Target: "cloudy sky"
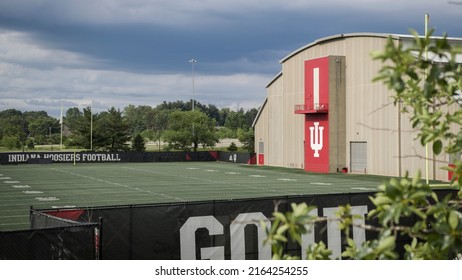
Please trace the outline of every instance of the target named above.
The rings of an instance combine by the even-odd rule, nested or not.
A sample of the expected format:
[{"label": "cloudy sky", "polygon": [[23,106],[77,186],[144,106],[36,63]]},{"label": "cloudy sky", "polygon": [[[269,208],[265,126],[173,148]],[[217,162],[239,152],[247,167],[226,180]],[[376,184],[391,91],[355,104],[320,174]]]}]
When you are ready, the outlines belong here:
[{"label": "cloudy sky", "polygon": [[59,116],[61,101],[65,108],[93,105],[98,111],[106,110],[112,106],[122,109],[129,104],[154,106],[164,101],[189,100],[192,96],[192,65],[189,60],[195,57],[195,97],[199,102],[233,109],[259,107],[266,96],[265,86],[281,69],[279,60],[294,50],[323,37],[344,33],[365,32],[408,34],[410,27],[423,34],[425,13],[430,13],[430,27],[435,28],[437,36],[447,32],[452,37],[462,37],[462,1],[420,0],[226,0],[0,0],[0,110],[15,108],[23,111],[44,110],[55,116]]}]

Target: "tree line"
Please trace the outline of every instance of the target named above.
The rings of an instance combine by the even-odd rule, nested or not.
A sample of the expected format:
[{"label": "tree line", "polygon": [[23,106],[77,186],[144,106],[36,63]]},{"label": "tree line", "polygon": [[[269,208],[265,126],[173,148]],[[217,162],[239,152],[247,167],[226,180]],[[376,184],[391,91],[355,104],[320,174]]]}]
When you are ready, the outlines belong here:
[{"label": "tree line", "polygon": [[[195,110],[192,112],[192,101],[182,101],[168,102],[164,102],[154,107],[146,105],[128,105],[122,110],[113,107],[103,112],[95,113],[88,107],[81,109],[77,107],[68,108],[63,117],[63,126],[64,130],[63,143],[67,148],[74,148],[98,151],[126,151],[130,150],[145,151],[145,141],[156,141],[160,150],[194,150],[213,147],[223,138],[237,138],[244,144],[243,149],[253,152],[254,148],[252,123],[258,112],[256,108],[245,110],[241,109],[234,111],[228,108],[218,109],[214,104],[204,105],[199,102],[195,101]],[[48,115],[46,111],[36,111],[24,112],[14,109],[8,109],[0,112],[0,144],[8,149],[32,149],[35,145],[54,144],[61,144],[61,120]]]}]

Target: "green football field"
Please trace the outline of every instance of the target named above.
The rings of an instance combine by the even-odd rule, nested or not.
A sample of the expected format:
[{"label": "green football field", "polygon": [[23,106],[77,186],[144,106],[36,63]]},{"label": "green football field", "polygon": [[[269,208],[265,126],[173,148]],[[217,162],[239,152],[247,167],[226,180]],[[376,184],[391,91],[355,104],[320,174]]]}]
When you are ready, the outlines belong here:
[{"label": "green football field", "polygon": [[387,179],[386,177],[347,174],[315,174],[293,169],[264,167],[216,162],[176,162],[174,163],[128,163],[78,164],[10,165],[0,166],[0,231],[26,229],[29,225],[29,210],[31,206],[35,208],[80,207],[156,203],[262,197],[307,194],[346,193],[375,191],[378,185]]}]

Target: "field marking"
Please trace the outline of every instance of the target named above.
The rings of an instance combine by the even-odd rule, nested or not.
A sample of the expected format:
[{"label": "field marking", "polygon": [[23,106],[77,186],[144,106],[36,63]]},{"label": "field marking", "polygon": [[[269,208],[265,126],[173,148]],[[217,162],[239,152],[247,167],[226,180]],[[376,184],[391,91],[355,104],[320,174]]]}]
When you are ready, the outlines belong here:
[{"label": "field marking", "polygon": [[351,189],[356,190],[371,191],[377,191],[377,188],[373,188],[361,187],[351,187]]},{"label": "field marking", "polygon": [[13,185],[12,188],[18,189],[31,188],[31,186],[29,185]]},{"label": "field marking", "polygon": [[133,187],[128,185],[122,184],[101,179],[90,176],[80,174],[68,171],[62,170],[55,168],[50,168],[53,170],[72,175],[92,180],[121,187],[141,192],[149,193],[149,194],[162,196],[162,197],[176,200],[181,201],[186,201],[182,199],[177,197],[166,195],[162,193],[158,193],[147,190],[144,190],[137,187]]},{"label": "field marking", "polygon": [[7,226],[13,226],[26,225],[30,225],[30,222],[24,222],[20,223],[0,223],[0,227]]},{"label": "field marking", "polygon": [[[0,177],[0,180],[9,180],[13,178],[10,177]],[[2,176],[3,176],[3,175],[2,174]]]},{"label": "field marking", "polygon": [[36,197],[35,199],[39,201],[57,201],[60,199],[56,197]]},{"label": "field marking", "polygon": [[333,183],[329,183],[317,182],[313,182],[309,184],[314,185],[320,185],[331,186],[332,184]]},{"label": "field marking", "polygon": [[279,178],[276,180],[281,181],[295,182],[299,180],[296,179],[286,178]]},{"label": "field marking", "polygon": [[19,181],[3,181],[4,183],[9,184],[16,184],[21,182]]},{"label": "field marking", "polygon": [[22,191],[22,193],[27,194],[43,194],[43,192],[41,191],[35,191],[31,190],[33,191],[27,190],[29,191]]}]

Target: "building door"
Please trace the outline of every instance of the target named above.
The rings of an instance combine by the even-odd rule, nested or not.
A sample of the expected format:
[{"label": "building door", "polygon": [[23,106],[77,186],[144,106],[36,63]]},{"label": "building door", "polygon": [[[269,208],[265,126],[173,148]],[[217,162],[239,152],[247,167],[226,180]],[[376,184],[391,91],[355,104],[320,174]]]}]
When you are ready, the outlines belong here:
[{"label": "building door", "polygon": [[367,173],[367,142],[350,142],[350,168],[351,172],[362,173]]},{"label": "building door", "polygon": [[264,143],[263,141],[259,141],[258,154],[258,165],[264,165],[265,160],[264,159]]}]

